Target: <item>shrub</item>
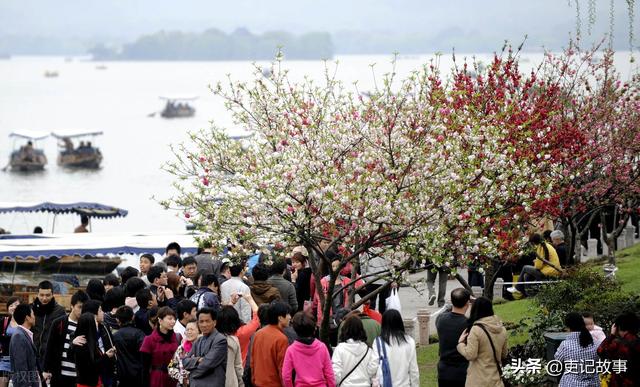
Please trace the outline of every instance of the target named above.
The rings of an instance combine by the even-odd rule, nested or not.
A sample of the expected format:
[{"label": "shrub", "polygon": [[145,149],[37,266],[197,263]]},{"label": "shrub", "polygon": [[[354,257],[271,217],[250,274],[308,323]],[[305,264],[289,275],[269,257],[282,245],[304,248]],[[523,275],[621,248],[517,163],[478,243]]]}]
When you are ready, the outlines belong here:
[{"label": "shrub", "polygon": [[617,316],[624,312],[632,311],[638,313],[640,312],[640,296],[624,292],[610,292],[591,292],[587,295],[575,305],[574,310],[581,312],[589,312],[593,313],[595,322],[603,328],[604,332],[608,334],[611,326]]},{"label": "shrub", "polygon": [[577,267],[563,281],[542,286],[535,299],[541,308],[542,312],[535,316],[521,320],[518,328],[513,331],[513,335],[524,335],[529,337],[525,344],[512,347],[509,355],[513,358],[545,358],[545,345],[544,332],[564,330],[563,320],[566,314],[572,311],[593,313],[595,320],[607,334],[614,319],[623,312],[628,311],[640,312],[640,296],[622,292],[620,284],[613,279],[605,278],[603,274],[592,268]]},{"label": "shrub", "polygon": [[509,358],[518,358],[522,359],[533,358],[546,358],[544,333],[551,331],[559,331],[563,329],[563,318],[567,311],[555,311],[549,312],[545,310],[537,315],[521,320],[519,327],[512,331],[512,336],[523,335],[528,337],[527,341],[523,344],[512,347],[509,353]]},{"label": "shrub", "polygon": [[542,286],[535,299],[542,307],[550,311],[570,311],[575,310],[576,304],[585,298],[590,298],[606,292],[619,292],[621,288],[620,284],[614,280],[607,278],[601,273],[592,268],[577,267],[579,268],[571,270],[563,281]]}]

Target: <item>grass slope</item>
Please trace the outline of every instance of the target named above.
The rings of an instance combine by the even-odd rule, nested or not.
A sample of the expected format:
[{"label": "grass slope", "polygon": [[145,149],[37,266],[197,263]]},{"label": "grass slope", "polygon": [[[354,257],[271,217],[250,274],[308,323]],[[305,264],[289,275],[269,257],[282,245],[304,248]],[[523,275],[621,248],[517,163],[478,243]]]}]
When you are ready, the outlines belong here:
[{"label": "grass slope", "polygon": [[[619,269],[617,273],[617,279],[621,282],[623,291],[635,293],[640,293],[640,247],[640,243],[635,246],[617,253],[617,264]],[[420,370],[420,386],[433,385],[437,385],[438,344],[433,344],[418,348],[418,363]],[[537,307],[530,298],[522,300],[514,301],[499,304],[494,306],[495,313],[506,323],[517,323],[523,318],[535,315],[538,311]],[[509,341],[510,346],[522,343],[527,339],[526,335],[516,336],[510,334]],[[602,263],[593,265],[601,267]]]}]

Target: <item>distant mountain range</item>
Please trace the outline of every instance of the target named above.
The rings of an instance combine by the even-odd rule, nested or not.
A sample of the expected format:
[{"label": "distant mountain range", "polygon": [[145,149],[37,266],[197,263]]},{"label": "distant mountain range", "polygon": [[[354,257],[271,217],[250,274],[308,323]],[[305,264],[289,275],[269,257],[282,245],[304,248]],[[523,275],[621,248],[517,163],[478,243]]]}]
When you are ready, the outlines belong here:
[{"label": "distant mountain range", "polygon": [[103,44],[99,44],[89,50],[95,60],[268,60],[273,59],[277,51],[281,47],[287,59],[302,60],[328,59],[334,56],[334,48],[330,34],[319,32],[306,33],[298,36],[282,31],[273,31],[260,34],[254,34],[243,28],[228,34],[216,29],[210,29],[200,33],[186,33],[175,31],[161,31],[155,34],[142,36],[134,42],[125,44],[120,47],[109,47]]}]

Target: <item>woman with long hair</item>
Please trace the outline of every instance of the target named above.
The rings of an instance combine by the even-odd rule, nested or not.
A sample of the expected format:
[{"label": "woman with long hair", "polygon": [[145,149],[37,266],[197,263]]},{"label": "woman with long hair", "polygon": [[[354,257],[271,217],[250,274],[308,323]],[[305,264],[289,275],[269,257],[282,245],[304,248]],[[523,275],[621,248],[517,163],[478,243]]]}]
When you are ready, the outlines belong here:
[{"label": "woman with long hair", "polygon": [[238,339],[235,335],[239,328],[243,325],[238,313],[232,305],[224,305],[221,309],[216,322],[216,329],[226,337],[227,341],[227,354],[226,377],[225,387],[235,387],[244,386],[243,377],[244,370],[240,345]]},{"label": "woman with long hair", "polygon": [[84,336],[84,344],[73,344],[73,352],[76,370],[76,381],[78,387],[95,387],[103,385],[100,376],[111,366],[110,359],[115,356],[115,348],[111,348],[105,352],[100,351],[99,341],[100,339],[98,322],[95,314],[90,312],[85,312],[80,317],[76,326],[75,337]]},{"label": "woman with long hair", "polygon": [[340,342],[333,352],[332,361],[332,365],[337,385],[348,387],[367,387],[372,385],[378,366],[378,360],[371,349],[367,344],[367,335],[360,317],[356,315],[350,315],[342,324],[338,342]]},{"label": "woman with long hair", "polygon": [[180,276],[175,272],[170,272],[168,273],[167,274],[167,288],[171,289],[177,301],[178,301],[184,298],[182,295],[179,291],[181,283],[180,282]]},{"label": "woman with long hair", "polygon": [[10,297],[6,302],[8,316],[0,318],[0,387],[7,387],[9,382],[9,375],[11,371],[9,348],[12,334],[13,334],[19,325],[12,316],[16,308],[20,303],[20,299],[17,297]]},{"label": "woman with long hair", "polygon": [[484,297],[480,297],[475,300],[471,309],[469,321],[469,328],[464,331],[460,337],[457,347],[458,352],[470,362],[467,371],[466,387],[499,387],[504,385],[501,379],[502,367],[501,363],[507,354],[507,332],[499,318],[494,313],[491,301]]},{"label": "woman with long hair", "polygon": [[176,387],[177,381],[171,378],[168,372],[168,366],[177,350],[182,338],[175,334],[173,330],[176,320],[176,313],[169,307],[164,306],[157,310],[157,326],[150,335],[145,338],[140,349],[143,362],[143,386],[156,387]]},{"label": "woman with long hair", "polygon": [[[419,386],[419,371],[417,363],[417,359],[415,342],[412,337],[405,333],[404,324],[400,312],[394,309],[390,309],[385,311],[382,317],[381,332],[380,336],[374,341],[373,346],[374,358],[378,359],[379,363],[388,362],[390,373],[389,375],[393,385],[415,387]],[[383,380],[386,376],[379,372],[376,378],[378,384],[383,385]]]},{"label": "woman with long hair", "polygon": [[[572,312],[567,314],[564,321],[566,326],[571,333],[560,345],[555,354],[555,359],[563,362],[567,361],[578,362],[578,370],[585,367],[581,366],[589,361],[595,364],[598,360],[597,347],[594,342],[591,334],[586,327],[583,317],[578,313]],[[586,387],[600,387],[600,382],[597,373],[589,373],[565,372],[560,381],[559,387],[579,386]]]}]

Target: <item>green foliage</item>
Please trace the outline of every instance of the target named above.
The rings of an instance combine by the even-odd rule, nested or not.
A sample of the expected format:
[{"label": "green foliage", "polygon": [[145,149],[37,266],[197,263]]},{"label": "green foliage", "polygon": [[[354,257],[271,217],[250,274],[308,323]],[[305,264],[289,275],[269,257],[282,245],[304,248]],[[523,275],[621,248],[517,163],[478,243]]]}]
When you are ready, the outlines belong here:
[{"label": "green foliage", "polygon": [[543,312],[531,317],[523,319],[520,326],[512,332],[512,336],[527,336],[528,340],[525,343],[513,346],[510,350],[510,356],[513,358],[545,358],[545,344],[544,333],[548,331],[559,331],[563,329],[563,319],[566,311],[554,311],[550,313]]},{"label": "green foliage", "polygon": [[600,270],[600,266],[584,266],[573,270],[563,281],[546,285],[540,291],[534,300],[543,311],[532,317],[525,318],[520,322],[520,326],[512,332],[512,336],[527,336],[527,342],[511,348],[511,356],[523,358],[534,357],[545,357],[545,346],[544,333],[548,331],[563,331],[563,320],[566,314],[572,311],[593,313],[595,321],[607,331],[616,317],[624,311],[640,311],[640,297],[624,291],[620,282],[612,279],[606,278]]},{"label": "green foliage", "polygon": [[594,319],[597,324],[603,328],[605,332],[608,332],[616,317],[623,312],[630,311],[635,311],[637,314],[640,310],[640,296],[624,292],[606,292],[602,293],[592,292],[576,304],[574,310],[581,311],[589,311],[594,314]]},{"label": "green foliage", "polygon": [[563,311],[567,312],[575,309],[575,305],[584,298],[590,298],[605,292],[620,292],[621,286],[618,282],[604,277],[601,271],[594,268],[578,268],[569,272],[567,278],[560,282],[551,283],[542,287],[535,299],[540,306],[550,311]]}]

